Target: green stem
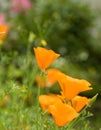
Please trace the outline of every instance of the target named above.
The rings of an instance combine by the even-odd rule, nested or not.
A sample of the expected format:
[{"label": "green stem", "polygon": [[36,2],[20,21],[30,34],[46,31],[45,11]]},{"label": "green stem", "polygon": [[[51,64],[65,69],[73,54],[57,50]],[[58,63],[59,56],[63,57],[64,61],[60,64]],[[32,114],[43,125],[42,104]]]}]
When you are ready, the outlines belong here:
[{"label": "green stem", "polygon": [[[38,130],[39,126],[39,123],[38,122],[40,122],[41,116],[39,106],[39,102],[38,98],[39,98],[41,91],[41,87],[39,83],[38,88],[37,99],[37,130]],[[43,72],[41,70],[40,76],[44,75],[43,74]]]},{"label": "green stem", "polygon": [[[41,87],[39,82],[38,87],[37,99],[37,101],[39,97],[40,95],[41,89],[40,91]],[[38,100],[37,102],[37,107],[39,107],[39,102]],[[40,74],[40,78],[42,76],[43,72],[41,72]]]},{"label": "green stem", "polygon": [[68,130],[70,130],[82,119],[80,117],[84,112],[87,108],[87,105],[80,113],[78,117],[76,118],[70,123],[69,124],[67,127],[68,127]]}]

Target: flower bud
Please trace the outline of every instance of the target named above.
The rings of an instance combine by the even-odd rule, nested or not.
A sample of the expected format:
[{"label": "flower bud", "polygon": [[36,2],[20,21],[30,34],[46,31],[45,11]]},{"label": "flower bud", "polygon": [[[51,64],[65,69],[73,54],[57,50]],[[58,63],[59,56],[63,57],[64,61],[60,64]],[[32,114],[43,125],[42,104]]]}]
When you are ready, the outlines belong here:
[{"label": "flower bud", "polygon": [[96,95],[92,97],[88,103],[88,106],[91,107],[96,100],[98,95],[98,92]]}]

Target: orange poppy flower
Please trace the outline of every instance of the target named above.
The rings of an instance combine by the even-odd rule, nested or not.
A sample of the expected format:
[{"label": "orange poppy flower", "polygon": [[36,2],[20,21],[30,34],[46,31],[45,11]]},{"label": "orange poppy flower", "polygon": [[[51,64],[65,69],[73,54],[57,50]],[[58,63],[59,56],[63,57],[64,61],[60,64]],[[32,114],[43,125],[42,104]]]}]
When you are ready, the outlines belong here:
[{"label": "orange poppy flower", "polygon": [[55,103],[56,102],[62,102],[57,95],[53,94],[49,94],[51,95],[40,95],[39,98],[39,102],[43,110],[47,110],[49,112],[48,110],[49,106]]},{"label": "orange poppy flower", "polygon": [[58,81],[62,90],[62,92],[61,92],[63,96],[69,100],[70,100],[80,93],[80,92],[92,89],[90,86],[89,88],[90,84],[88,81],[84,80],[76,79],[63,74],[64,75],[59,77],[62,77],[58,79]]},{"label": "orange poppy flower", "polygon": [[57,78],[60,73],[61,72],[57,69],[48,69],[46,72],[46,76],[47,86],[50,86],[57,82]]},{"label": "orange poppy flower", "polygon": [[6,37],[8,30],[8,26],[6,25],[0,25],[0,39],[4,39]]},{"label": "orange poppy flower", "polygon": [[77,96],[73,98],[72,101],[72,105],[74,109],[78,112],[86,105],[87,105],[87,104],[90,100],[90,99],[86,97]]},{"label": "orange poppy flower", "polygon": [[50,65],[50,63],[51,65],[53,61],[61,55],[56,53],[52,50],[48,50],[44,48],[40,47],[36,47],[38,48],[34,48],[34,50],[37,62],[40,69],[45,69],[49,67]]},{"label": "orange poppy flower", "polygon": [[57,78],[59,74],[60,71],[56,69],[48,69],[48,71],[47,69],[45,74],[47,75],[37,76],[36,78],[36,82],[38,85],[39,83],[42,88],[43,88],[47,86],[48,87],[52,86],[53,84],[57,82]]},{"label": "orange poppy flower", "polygon": [[75,118],[79,115],[78,114],[75,110],[75,109],[70,106],[70,105],[62,103],[63,102],[55,102],[54,104],[49,106],[48,111],[49,109],[49,113],[51,113],[53,117],[56,124],[56,125],[61,126],[63,126],[70,122]]}]

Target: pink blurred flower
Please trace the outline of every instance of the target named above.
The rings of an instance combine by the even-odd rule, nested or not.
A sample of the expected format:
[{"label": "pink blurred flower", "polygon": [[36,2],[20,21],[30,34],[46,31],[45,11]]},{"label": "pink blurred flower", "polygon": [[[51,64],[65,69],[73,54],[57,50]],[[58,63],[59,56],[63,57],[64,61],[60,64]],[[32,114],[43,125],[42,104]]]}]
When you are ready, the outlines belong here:
[{"label": "pink blurred flower", "polygon": [[4,13],[1,13],[0,16],[0,25],[1,25],[5,24],[6,16]]},{"label": "pink blurred flower", "polygon": [[12,11],[17,12],[24,12],[32,7],[30,0],[11,0],[11,7]]}]

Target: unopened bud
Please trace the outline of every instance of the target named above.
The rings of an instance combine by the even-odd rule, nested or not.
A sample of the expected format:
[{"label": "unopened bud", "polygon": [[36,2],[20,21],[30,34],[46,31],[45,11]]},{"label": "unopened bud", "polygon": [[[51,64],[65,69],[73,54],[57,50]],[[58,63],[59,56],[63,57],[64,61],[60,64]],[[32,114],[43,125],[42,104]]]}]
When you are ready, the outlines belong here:
[{"label": "unopened bud", "polygon": [[88,106],[91,107],[93,105],[97,98],[98,94],[98,92],[96,95],[92,97],[88,103]]},{"label": "unopened bud", "polygon": [[46,41],[42,39],[41,42],[42,45],[45,46],[47,45],[47,42]]}]

